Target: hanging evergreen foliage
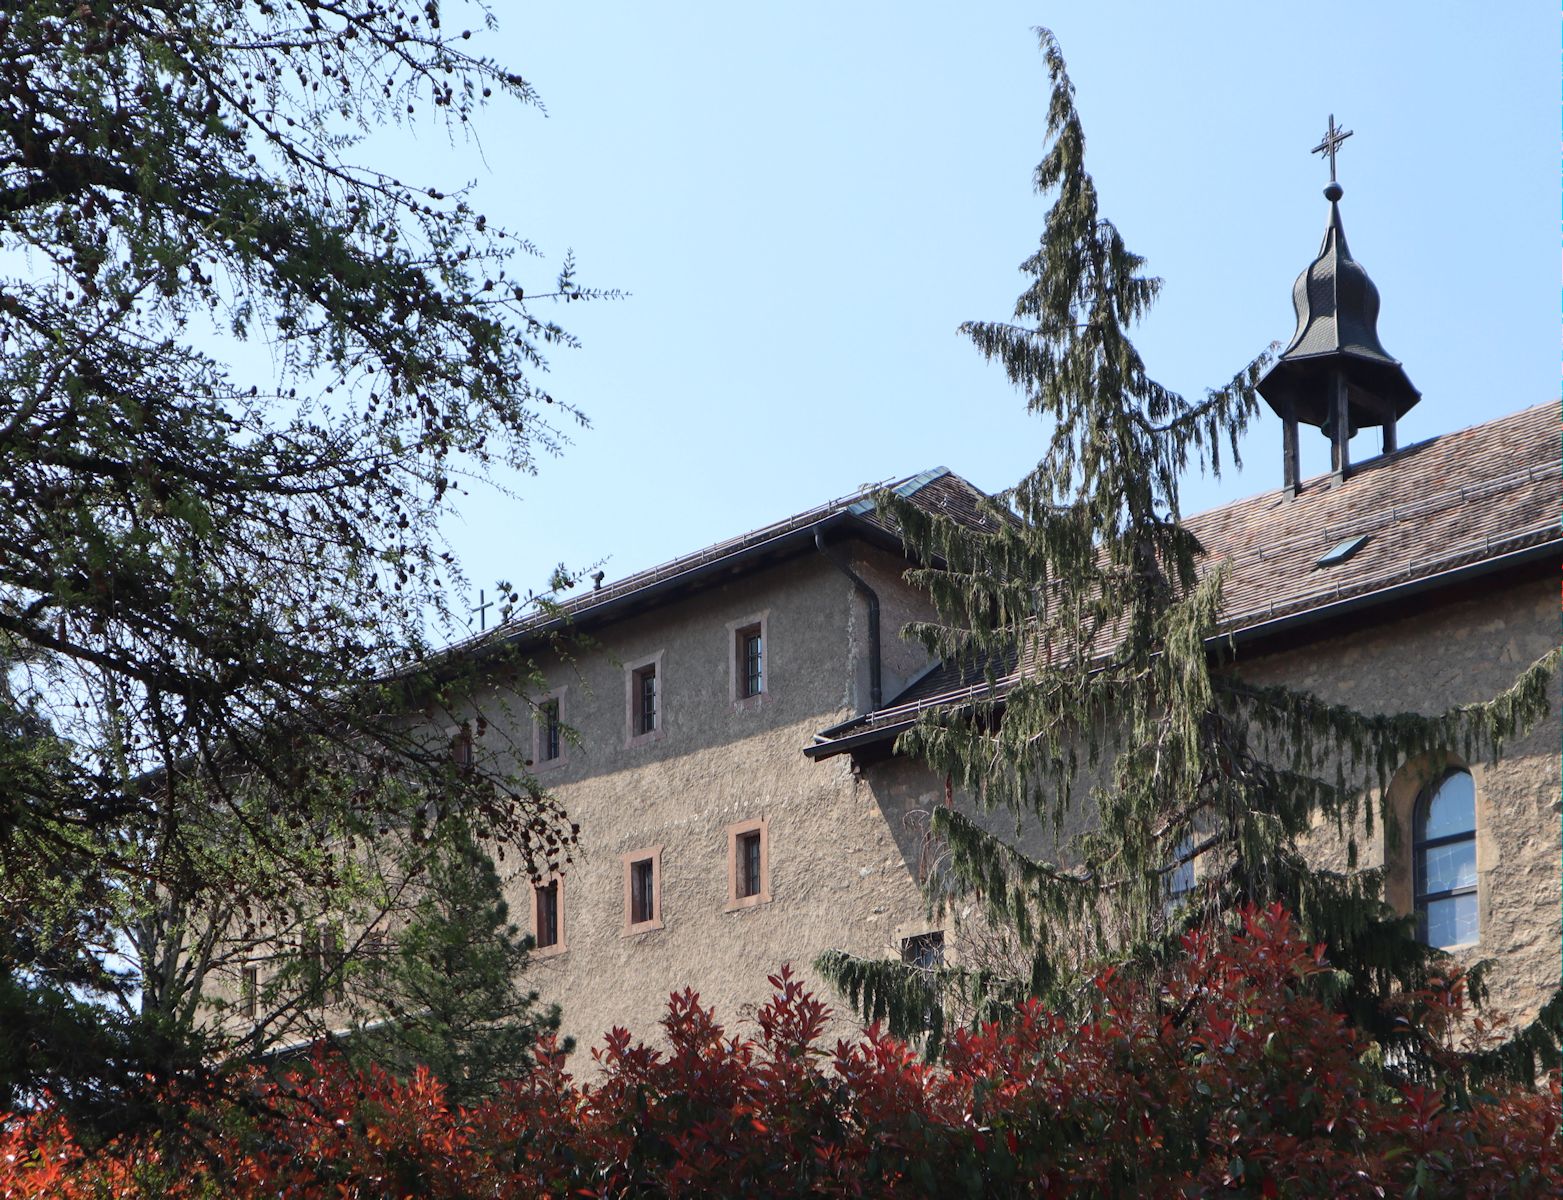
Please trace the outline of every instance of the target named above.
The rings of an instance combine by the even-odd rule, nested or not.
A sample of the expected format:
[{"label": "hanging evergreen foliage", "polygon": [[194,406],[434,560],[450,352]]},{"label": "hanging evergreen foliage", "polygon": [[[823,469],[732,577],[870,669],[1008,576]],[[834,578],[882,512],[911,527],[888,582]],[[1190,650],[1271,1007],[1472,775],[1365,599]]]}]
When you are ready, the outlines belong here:
[{"label": "hanging evergreen foliage", "polygon": [[[1052,851],[1036,857],[955,808],[936,808],[930,827],[947,851],[929,903],[976,904],[1021,952],[1011,979],[947,966],[938,977],[973,1020],[989,1014],[996,998],[1027,991],[1067,1010],[1081,983],[1103,960],[1146,971],[1168,960],[1185,930],[1227,922],[1242,905],[1282,903],[1296,913],[1306,936],[1328,944],[1335,969],[1320,986],[1369,1033],[1387,1032],[1386,997],[1420,982],[1436,952],[1416,942],[1411,922],[1381,902],[1382,871],[1357,869],[1358,844],[1379,818],[1369,797],[1403,761],[1435,751],[1490,757],[1545,715],[1557,654],[1535,663],[1499,698],[1436,715],[1360,713],[1304,692],[1249,683],[1234,667],[1235,649],[1222,639],[1224,568],[1202,562],[1199,541],[1180,521],[1179,476],[1193,466],[1219,474],[1223,445],[1236,462],[1238,441],[1256,412],[1266,353],[1197,402],[1153,381],[1128,334],[1160,289],[1099,209],[1069,78],[1057,43],[1045,29],[1039,35],[1051,82],[1047,150],[1033,177],[1037,192],[1053,194],[1039,248],[1020,267],[1028,279],[1010,323],[971,322],[962,328],[988,360],[996,360],[1052,431],[1043,459],[1016,487],[992,500],[984,533],[884,493],[879,507],[899,523],[909,551],[928,566],[907,576],[931,596],[938,619],[908,627],[934,656],[985,677],[991,686],[961,706],[928,711],[897,745],[949,777],[985,810],[1012,814],[1016,829],[1047,830]],[[919,1021],[915,968],[832,953],[817,964],[868,1018],[887,1014],[898,1031]],[[1309,861],[1306,838],[1322,825],[1346,842],[1349,871],[1326,870]],[[1504,1064],[1523,1073],[1556,1058],[1556,1038],[1535,1032]]]}]

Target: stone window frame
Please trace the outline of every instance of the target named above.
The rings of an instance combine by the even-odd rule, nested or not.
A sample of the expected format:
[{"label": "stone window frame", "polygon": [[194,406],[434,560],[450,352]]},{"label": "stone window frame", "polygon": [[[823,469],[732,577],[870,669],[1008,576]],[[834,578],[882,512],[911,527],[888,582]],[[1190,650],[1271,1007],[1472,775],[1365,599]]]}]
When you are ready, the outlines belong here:
[{"label": "stone window frame", "polygon": [[[742,711],[761,707],[770,702],[774,691],[768,609],[726,623],[728,652],[729,702],[733,709]],[[758,628],[762,650],[761,689],[752,695],[742,695],[742,685],[746,674],[742,657],[741,635]]]},{"label": "stone window frame", "polygon": [[1471,774],[1476,797],[1475,816],[1476,887],[1479,941],[1443,948],[1448,952],[1464,956],[1480,946],[1481,931],[1490,928],[1491,872],[1499,857],[1491,840],[1493,835],[1492,815],[1482,766],[1468,762],[1451,751],[1436,751],[1403,763],[1393,776],[1383,799],[1384,835],[1385,902],[1399,914],[1416,917],[1415,811],[1427,789],[1455,770]]},{"label": "stone window frame", "polygon": [[[531,769],[535,772],[555,770],[563,766],[568,758],[569,742],[564,733],[567,686],[562,686],[537,697],[533,702]],[[545,706],[556,703],[560,727],[558,755],[551,759],[544,759],[543,754],[546,724],[543,718]]]},{"label": "stone window frame", "polygon": [[[534,958],[552,957],[568,951],[567,934],[567,919],[566,882],[562,873],[556,872],[531,884],[530,913],[530,929],[534,944],[531,954]],[[543,890],[550,886],[556,887],[556,941],[551,945],[543,946],[539,944],[539,897]]]},{"label": "stone window frame", "polygon": [[[445,754],[452,772],[468,777],[476,771],[479,747],[479,732],[474,727],[474,718],[468,717],[458,721],[446,720],[442,726],[445,739]],[[429,796],[418,808],[419,817],[432,826],[440,817],[443,805],[439,796]]]},{"label": "stone window frame", "polygon": [[[773,898],[771,884],[768,816],[760,816],[726,825],[728,893],[723,912],[735,912],[771,903]],[[738,853],[740,842],[747,834],[759,834],[759,889],[751,895],[739,895],[739,864]]]},{"label": "stone window frame", "polygon": [[380,925],[373,925],[365,930],[358,941],[357,954],[369,958],[387,956],[395,950],[395,938],[388,929]]},{"label": "stone window frame", "polygon": [[[626,852],[620,855],[623,878],[623,925],[620,936],[629,937],[664,929],[661,863],[663,845],[655,845]],[[649,860],[651,864],[652,880],[652,914],[647,920],[637,922],[633,920],[633,870],[635,865]]]},{"label": "stone window frame", "polygon": [[[942,1009],[944,1005],[934,978],[937,972],[953,964],[955,960],[955,941],[952,935],[953,926],[941,906],[941,913],[936,917],[931,914],[920,921],[911,921],[899,924],[894,929],[890,948],[896,959],[920,973],[918,982],[925,988],[922,1020],[925,1029],[931,1025],[936,1007]],[[917,944],[937,946],[937,960],[932,962],[920,962],[907,954]]]},{"label": "stone window frame", "polygon": [[[659,650],[654,654],[641,657],[625,665],[626,729],[626,747],[633,747],[660,740],[664,735],[667,711],[666,677],[664,668],[665,650]],[[639,733],[642,713],[640,708],[639,687],[641,675],[650,667],[656,681],[656,703],[653,729]]]}]

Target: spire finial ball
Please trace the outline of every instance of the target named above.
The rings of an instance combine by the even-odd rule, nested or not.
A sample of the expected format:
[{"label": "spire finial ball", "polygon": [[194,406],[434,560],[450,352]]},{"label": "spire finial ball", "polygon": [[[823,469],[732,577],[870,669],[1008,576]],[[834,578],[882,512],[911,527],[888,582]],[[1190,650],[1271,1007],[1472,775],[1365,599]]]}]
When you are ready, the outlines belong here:
[{"label": "spire finial ball", "polygon": [[1343,196],[1343,188],[1336,182],[1332,180],[1323,190],[1324,197],[1332,202],[1338,201]]}]

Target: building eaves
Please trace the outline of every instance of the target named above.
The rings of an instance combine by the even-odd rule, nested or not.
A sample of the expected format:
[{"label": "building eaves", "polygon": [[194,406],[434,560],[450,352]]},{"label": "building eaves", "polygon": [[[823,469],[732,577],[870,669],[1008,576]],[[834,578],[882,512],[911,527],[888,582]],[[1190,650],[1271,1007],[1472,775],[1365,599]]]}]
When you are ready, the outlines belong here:
[{"label": "building eaves", "polygon": [[886,488],[933,512],[944,514],[980,530],[988,522],[980,507],[985,494],[943,466],[903,478],[888,480],[577,595],[547,597],[547,608],[447,646],[438,655],[442,659],[481,657],[500,648],[525,647],[564,628],[585,629],[641,612],[703,587],[812,550],[815,531],[826,526],[846,526],[860,536],[894,550],[901,549],[900,534],[892,522],[877,513],[874,493]]},{"label": "building eaves", "polygon": [[[1294,500],[1279,492],[1262,493],[1191,517],[1187,522],[1204,547],[1206,569],[1225,562],[1228,571],[1221,639],[1251,646],[1278,635],[1319,637],[1375,610],[1389,611],[1415,593],[1456,588],[1477,579],[1557,559],[1563,540],[1557,520],[1563,496],[1557,405],[1543,405],[1404,448],[1397,453],[1361,464],[1342,484],[1325,475],[1307,482]],[[1019,677],[1018,654],[1009,661],[965,668],[942,667],[922,677],[883,708],[821,731],[804,753],[816,760],[890,741],[928,710],[988,702],[1000,705]],[[1332,546],[1365,536],[1360,549],[1334,566],[1317,565]]]}]

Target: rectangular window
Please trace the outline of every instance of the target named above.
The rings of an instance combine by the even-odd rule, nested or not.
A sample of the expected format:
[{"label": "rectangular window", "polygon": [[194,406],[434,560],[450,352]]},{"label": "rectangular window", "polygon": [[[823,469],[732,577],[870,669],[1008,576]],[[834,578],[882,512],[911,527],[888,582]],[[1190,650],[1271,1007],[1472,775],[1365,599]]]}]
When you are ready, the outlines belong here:
[{"label": "rectangular window", "polygon": [[625,708],[627,731],[626,745],[661,739],[665,732],[663,686],[665,682],[664,651],[627,661],[624,665],[625,692]]},{"label": "rectangular window", "polygon": [[768,903],[772,900],[771,890],[768,825],[766,817],[759,817],[727,826],[729,892],[725,912]]},{"label": "rectangular window", "polygon": [[932,969],[944,965],[944,931],[935,930],[901,939],[901,958],[904,963],[923,969]]},{"label": "rectangular window", "polygon": [[255,1019],[258,1008],[258,986],[259,972],[256,966],[247,966],[242,969],[240,993],[240,1013],[246,1018]]},{"label": "rectangular window", "polygon": [[304,1002],[312,1006],[318,1006],[321,1001],[322,960],[321,945],[321,935],[319,929],[307,928],[300,935],[299,950],[303,979],[306,991]]},{"label": "rectangular window", "polygon": [[903,963],[931,974],[920,981],[926,989],[926,997],[922,1014],[922,1024],[925,1029],[932,1027],[939,1000],[938,984],[931,973],[943,966],[945,950],[943,931],[935,930],[903,938],[901,942],[901,956]]},{"label": "rectangular window", "polygon": [[556,879],[534,886],[535,916],[535,944],[538,949],[547,949],[561,946],[562,940],[560,881]]},{"label": "rectangular window", "polygon": [[1192,834],[1185,834],[1178,842],[1174,851],[1174,860],[1162,878],[1164,891],[1162,906],[1164,916],[1170,917],[1180,906],[1194,889],[1196,879],[1193,855],[1194,843]]},{"label": "rectangular window", "polygon": [[340,936],[336,928],[329,928],[322,931],[321,939],[322,951],[322,963],[325,974],[324,985],[324,996],[326,1003],[337,1004],[343,1002],[345,994],[344,981],[345,956],[342,950]]},{"label": "rectangular window", "polygon": [[659,717],[658,706],[658,684],[655,664],[649,664],[636,670],[633,677],[634,700],[633,719],[633,731],[638,736],[649,734],[657,730]]},{"label": "rectangular window", "polygon": [[561,752],[561,726],[560,703],[557,698],[546,701],[539,706],[538,714],[539,726],[539,743],[538,756],[540,762],[551,762],[559,759]]},{"label": "rectangular window", "polygon": [[738,839],[738,898],[746,898],[758,895],[761,890],[761,840],[759,831],[741,834]]},{"label": "rectangular window", "polygon": [[624,873],[624,935],[637,934],[663,928],[661,905],[661,883],[660,864],[662,847],[658,846],[630,851],[620,855]]},{"label": "rectangular window", "polygon": [[310,1003],[317,1005],[340,1003],[343,998],[342,980],[344,959],[336,929],[318,927],[304,933],[301,948]]},{"label": "rectangular window", "polygon": [[729,699],[736,710],[758,708],[772,691],[773,680],[767,657],[768,631],[768,612],[749,615],[728,623],[729,651]]},{"label": "rectangular window", "polygon": [[655,920],[655,899],[653,865],[652,860],[646,859],[631,863],[631,911],[630,916],[632,924],[643,924]]},{"label": "rectangular window", "polygon": [[450,751],[452,764],[458,772],[467,773],[473,769],[475,762],[475,754],[472,730],[469,726],[464,724],[458,732],[452,737]]},{"label": "rectangular window", "polygon": [[740,700],[758,696],[764,691],[764,640],[760,625],[752,625],[737,631],[736,651],[738,675],[738,692]]}]

